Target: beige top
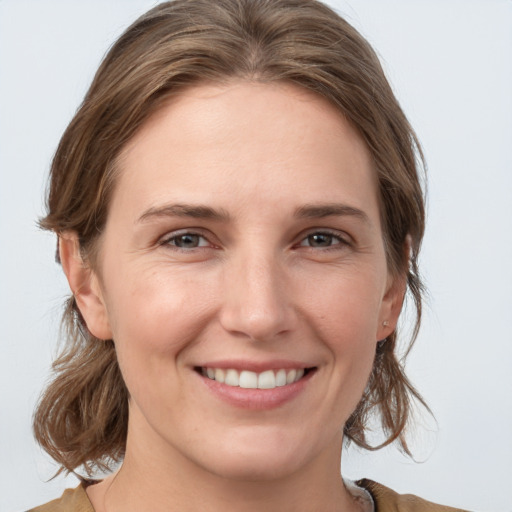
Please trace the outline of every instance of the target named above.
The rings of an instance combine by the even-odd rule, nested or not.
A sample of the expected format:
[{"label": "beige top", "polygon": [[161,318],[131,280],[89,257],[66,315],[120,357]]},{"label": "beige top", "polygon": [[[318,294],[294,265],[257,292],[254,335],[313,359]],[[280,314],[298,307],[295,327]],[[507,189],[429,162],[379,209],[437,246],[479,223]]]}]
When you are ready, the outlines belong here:
[{"label": "beige top", "polygon": [[[369,491],[375,503],[375,512],[468,512],[461,509],[438,505],[415,496],[408,494],[401,495],[382,485],[367,479],[357,481],[357,485]],[[61,497],[46,504],[29,510],[28,512],[94,512],[94,509],[85,491],[86,484],[81,484],[76,489],[66,489]]]}]

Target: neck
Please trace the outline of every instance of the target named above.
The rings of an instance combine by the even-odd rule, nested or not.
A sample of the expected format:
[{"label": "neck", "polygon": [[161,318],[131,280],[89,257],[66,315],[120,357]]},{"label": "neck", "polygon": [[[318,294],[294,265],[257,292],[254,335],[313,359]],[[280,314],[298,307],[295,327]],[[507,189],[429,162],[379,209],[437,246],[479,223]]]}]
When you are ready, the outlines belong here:
[{"label": "neck", "polygon": [[322,510],[351,512],[359,510],[351,495],[344,487],[340,472],[342,437],[337,438],[314,460],[310,461],[292,474],[259,476],[254,478],[235,479],[216,474],[201,467],[174,450],[168,451],[148,450],[143,443],[133,444],[129,434],[125,459],[119,471],[101,483],[90,487],[88,493],[96,512],[126,512],[150,510],[154,512],[177,512],[205,510],[213,512],[224,512],[234,510],[241,512],[280,511],[307,512]]}]

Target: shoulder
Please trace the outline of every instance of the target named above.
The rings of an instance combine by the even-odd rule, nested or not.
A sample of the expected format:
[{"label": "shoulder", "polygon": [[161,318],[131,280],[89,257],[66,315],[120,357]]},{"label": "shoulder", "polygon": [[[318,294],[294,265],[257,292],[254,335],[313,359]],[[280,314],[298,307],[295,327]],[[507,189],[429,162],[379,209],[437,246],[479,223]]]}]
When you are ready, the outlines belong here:
[{"label": "shoulder", "polygon": [[382,485],[367,479],[363,479],[356,482],[358,486],[362,487],[369,491],[373,498],[375,503],[375,512],[465,512],[462,509],[439,505],[425,500],[410,494],[400,494]]},{"label": "shoulder", "polygon": [[92,505],[86,493],[84,486],[82,484],[73,489],[66,489],[60,498],[54,500],[48,503],[29,510],[28,512],[94,512]]},{"label": "shoulder", "polygon": [[[438,505],[410,494],[399,494],[392,490],[382,485],[367,479],[356,481],[357,485],[369,491],[373,498],[375,503],[375,512],[466,512],[461,509]],[[48,503],[29,510],[28,512],[95,512],[86,493],[83,485],[79,485],[77,488],[65,490],[61,497]]]}]

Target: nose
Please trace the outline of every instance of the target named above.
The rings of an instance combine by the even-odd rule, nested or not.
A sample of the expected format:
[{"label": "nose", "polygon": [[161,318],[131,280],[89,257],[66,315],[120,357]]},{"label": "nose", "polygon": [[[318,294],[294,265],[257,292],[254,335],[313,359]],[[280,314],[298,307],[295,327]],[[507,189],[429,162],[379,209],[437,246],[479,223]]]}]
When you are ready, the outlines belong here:
[{"label": "nose", "polygon": [[285,267],[271,255],[253,254],[240,255],[225,267],[222,306],[220,313],[220,321],[224,329],[232,334],[243,337],[252,341],[270,341],[292,330],[297,322]]}]

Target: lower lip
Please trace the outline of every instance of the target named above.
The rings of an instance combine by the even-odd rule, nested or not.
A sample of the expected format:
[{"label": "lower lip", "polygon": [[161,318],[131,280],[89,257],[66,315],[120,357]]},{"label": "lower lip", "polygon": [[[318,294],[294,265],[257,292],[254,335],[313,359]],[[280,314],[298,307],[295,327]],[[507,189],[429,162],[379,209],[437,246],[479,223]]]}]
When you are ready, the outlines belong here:
[{"label": "lower lip", "polygon": [[298,381],[294,383],[270,389],[250,389],[232,386],[227,385],[196,373],[211,392],[218,398],[232,406],[245,409],[256,410],[266,410],[276,408],[283,405],[297,397],[305,388],[311,378],[316,372],[313,369]]}]

